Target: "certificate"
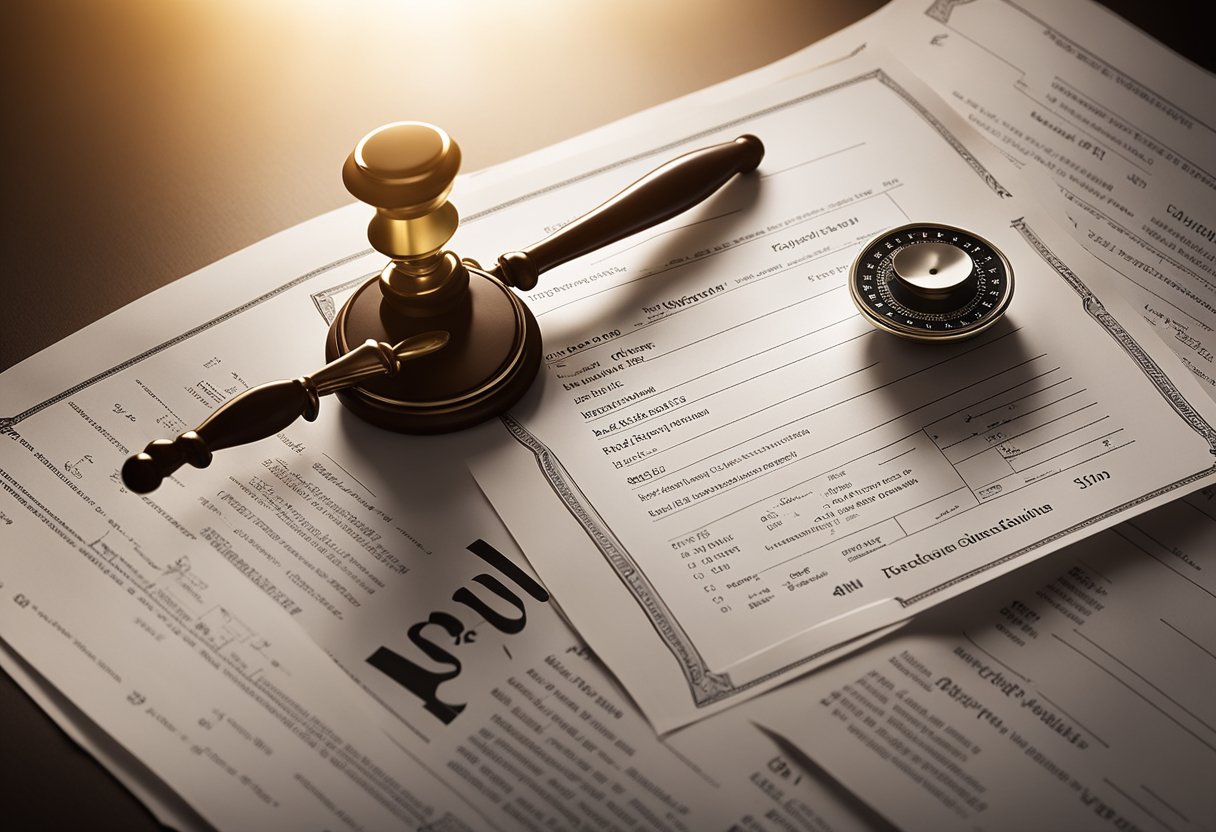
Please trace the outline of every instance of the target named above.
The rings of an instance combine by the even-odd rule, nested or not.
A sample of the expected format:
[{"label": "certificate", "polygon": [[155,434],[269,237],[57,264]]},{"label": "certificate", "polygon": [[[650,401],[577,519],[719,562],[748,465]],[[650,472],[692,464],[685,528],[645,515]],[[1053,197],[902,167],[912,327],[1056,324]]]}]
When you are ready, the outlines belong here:
[{"label": "certificate", "polygon": [[[715,125],[692,136],[659,132],[616,148],[620,163],[576,166],[593,174],[554,180],[509,207],[515,227],[558,225],[630,173],[658,153],[747,131],[760,136],[769,150],[756,179],[738,181],[696,212],[549,276],[532,297],[546,342],[545,370],[532,393],[503,422],[515,443],[501,443],[474,461],[475,475],[574,624],[661,730],[673,729],[805,671],[847,644],[1136,512],[1200,486],[1212,474],[1210,403],[1137,315],[1120,304],[1108,271],[1016,196],[1018,175],[963,122],[892,60],[872,53],[688,116],[690,123]],[[909,344],[867,327],[850,302],[845,278],[858,249],[886,229],[919,220],[970,228],[1004,252],[1018,277],[1014,303],[1004,322],[972,340],[943,347]]]}]

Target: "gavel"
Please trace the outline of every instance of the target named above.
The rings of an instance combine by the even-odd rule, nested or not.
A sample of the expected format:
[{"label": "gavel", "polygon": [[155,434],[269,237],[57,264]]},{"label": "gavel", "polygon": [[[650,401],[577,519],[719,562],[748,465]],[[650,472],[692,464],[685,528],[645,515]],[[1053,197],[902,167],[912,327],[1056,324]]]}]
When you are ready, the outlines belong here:
[{"label": "gavel", "polygon": [[461,430],[505,412],[521,398],[538,374],[542,354],[540,330],[533,315],[513,290],[532,290],[543,272],[674,217],[706,199],[736,175],[754,171],[765,154],[761,141],[751,134],[685,154],[657,168],[593,210],[526,249],[504,253],[490,270],[443,248],[459,226],[459,215],[448,199],[461,159],[460,147],[442,129],[421,122],[399,122],[380,127],[362,138],[345,161],[342,180],[352,195],[376,209],[367,229],[371,247],[391,259],[379,275],[363,284],[337,313],[326,338],[326,366],[308,375],[252,387],[226,402],[197,427],[171,440],[155,440],[123,464],[122,482],[135,493],[150,493],[182,465],[209,466],[213,452],[275,435],[299,418],[316,419],[320,397],[333,392],[350,411],[370,423],[399,433],[429,434]]}]

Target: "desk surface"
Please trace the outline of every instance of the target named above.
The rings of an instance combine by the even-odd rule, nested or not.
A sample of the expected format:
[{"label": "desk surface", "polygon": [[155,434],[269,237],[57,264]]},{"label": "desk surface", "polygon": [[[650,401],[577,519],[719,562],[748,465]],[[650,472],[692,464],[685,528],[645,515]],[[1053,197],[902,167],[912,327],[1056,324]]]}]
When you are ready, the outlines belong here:
[{"label": "desk surface", "polygon": [[[153,0],[13,0],[0,7],[5,118],[0,263],[6,308],[0,317],[0,369],[6,368],[144,294],[281,229],[350,202],[339,180],[340,163],[363,132],[383,122],[412,117],[441,124],[462,143],[467,171],[498,163],[775,60],[861,18],[884,0],[765,0],[744,4],[721,0],[567,2],[470,0],[454,5],[420,0],[296,3],[285,0],[160,3]],[[8,828],[160,829],[147,810],[52,724],[7,676],[0,674],[0,806]],[[1210,70],[1214,60],[1184,1],[1102,0],[1105,5]]]}]

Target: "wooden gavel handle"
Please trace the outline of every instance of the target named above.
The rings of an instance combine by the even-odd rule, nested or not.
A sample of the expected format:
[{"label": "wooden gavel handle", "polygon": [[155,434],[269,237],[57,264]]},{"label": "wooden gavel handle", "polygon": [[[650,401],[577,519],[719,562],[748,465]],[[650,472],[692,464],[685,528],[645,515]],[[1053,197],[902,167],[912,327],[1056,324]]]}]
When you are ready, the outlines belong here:
[{"label": "wooden gavel handle", "polygon": [[746,173],[756,168],[764,155],[764,146],[754,135],[746,134],[731,141],[690,152],[659,167],[606,202],[543,240],[523,250],[504,253],[490,272],[506,284],[525,291],[534,288],[542,272],[667,220],[692,207],[712,194],[737,173]]},{"label": "wooden gavel handle", "polygon": [[154,490],[169,476],[187,462],[197,468],[208,467],[215,451],[267,438],[286,428],[301,416],[310,421],[316,418],[321,396],[355,385],[366,379],[398,372],[403,361],[430,354],[446,345],[449,339],[447,332],[427,332],[406,339],[395,345],[370,340],[308,376],[272,382],[248,389],[225,403],[194,430],[185,432],[172,440],[154,440],[141,452],[128,458],[121,469],[122,479],[127,488],[137,493],[148,493]]},{"label": "wooden gavel handle", "polygon": [[318,407],[317,397],[312,395],[302,378],[272,382],[248,389],[222,406],[194,430],[183,433],[173,440],[153,440],[142,452],[128,458],[121,469],[122,479],[127,488],[137,493],[149,493],[159,487],[163,480],[187,462],[198,469],[209,466],[214,451],[247,443],[271,436],[287,427],[301,416],[310,421],[316,418]]}]

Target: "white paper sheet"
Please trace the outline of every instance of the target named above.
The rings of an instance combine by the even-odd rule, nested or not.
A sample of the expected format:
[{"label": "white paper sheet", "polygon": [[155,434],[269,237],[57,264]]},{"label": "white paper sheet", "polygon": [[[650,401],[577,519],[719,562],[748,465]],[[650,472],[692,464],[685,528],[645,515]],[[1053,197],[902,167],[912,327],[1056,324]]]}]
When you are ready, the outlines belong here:
[{"label": "white paper sheet", "polygon": [[1216,709],[1211,692],[1216,681],[1216,512],[1211,491],[1177,501],[1076,545],[926,616],[896,637],[766,697],[761,720],[793,742],[900,828],[949,830],[1050,829],[1207,830],[1216,822]]},{"label": "white paper sheet", "polygon": [[1087,1],[1011,0],[897,0],[818,46],[842,50],[861,41],[890,50],[1013,162],[1035,174],[1030,188],[1050,206],[1068,215],[1082,244],[1120,275],[1122,291],[1212,395],[1216,396],[1216,133],[1216,79],[1097,4]]},{"label": "white paper sheet", "polygon": [[[342,821],[370,828],[441,821],[457,828],[475,828],[459,818],[468,811],[416,761],[384,734],[356,685],[251,585],[234,581],[224,589],[204,578],[213,574],[207,565],[149,582],[131,574],[119,557],[72,535],[84,518],[71,527],[47,506],[53,496],[27,478],[15,479],[13,459],[5,453],[5,558],[2,564],[0,622],[7,643],[35,661],[39,672],[218,828],[326,829]],[[4,449],[18,448],[24,434]]]},{"label": "white paper sheet", "polygon": [[[573,169],[595,173],[553,181],[511,206],[512,226],[533,228],[537,238],[677,149],[752,131],[769,147],[758,181],[741,179],[694,213],[543,278],[531,299],[546,340],[546,371],[509,422],[519,447],[502,446],[474,463],[479,481],[579,629],[662,731],[679,726],[804,671],[838,647],[1151,504],[1194,488],[1211,473],[1209,415],[1211,404],[1141,320],[1113,299],[1105,269],[1005,187],[1017,174],[954,114],[891,59],[873,52],[728,104],[683,114],[686,125],[717,124],[690,135],[656,130],[642,146],[623,137],[615,166],[597,158],[574,161]],[[1006,252],[1020,281],[1004,325],[956,347],[911,346],[870,330],[854,312],[842,278],[860,244],[883,230],[912,221],[948,222],[978,231]],[[466,249],[501,248],[492,228],[463,228]],[[1072,478],[1101,471],[1105,486],[1080,495]]]}]

